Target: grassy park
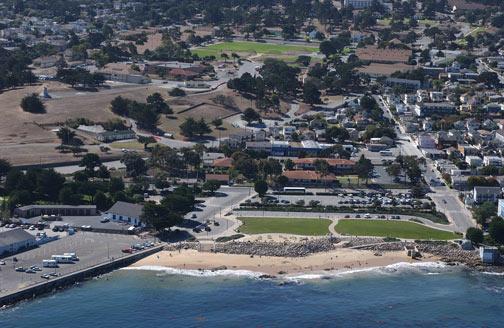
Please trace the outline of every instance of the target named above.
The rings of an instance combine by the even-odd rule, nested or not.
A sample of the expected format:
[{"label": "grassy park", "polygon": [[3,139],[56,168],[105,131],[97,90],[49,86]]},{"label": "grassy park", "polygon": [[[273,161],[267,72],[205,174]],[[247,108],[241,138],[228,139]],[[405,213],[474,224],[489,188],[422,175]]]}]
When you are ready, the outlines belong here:
[{"label": "grassy park", "polygon": [[398,221],[361,220],[344,219],[339,221],[335,228],[336,231],[342,234],[358,236],[368,236],[391,237],[410,239],[418,239],[427,240],[431,239],[438,240],[448,240],[458,238],[460,237],[456,233],[430,228],[426,226],[412,222]]},{"label": "grassy park", "polygon": [[245,41],[239,41],[237,42],[226,42],[213,44],[209,46],[190,50],[191,52],[197,54],[201,57],[208,56],[212,56],[219,57],[221,53],[227,53],[229,54],[233,52],[241,54],[256,54],[258,53],[274,55],[291,54],[318,52],[318,46],[293,45],[264,43]]},{"label": "grassy park", "polygon": [[247,234],[281,233],[289,234],[313,236],[320,235],[324,235],[329,232],[328,228],[331,222],[330,220],[324,219],[287,218],[257,217],[243,217],[238,219],[244,223],[240,228],[240,232]]}]

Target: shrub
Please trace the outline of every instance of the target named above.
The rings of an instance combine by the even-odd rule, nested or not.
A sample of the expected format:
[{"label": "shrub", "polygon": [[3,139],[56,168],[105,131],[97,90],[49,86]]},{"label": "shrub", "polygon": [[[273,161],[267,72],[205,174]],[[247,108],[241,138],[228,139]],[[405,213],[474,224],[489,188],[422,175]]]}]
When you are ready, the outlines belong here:
[{"label": "shrub", "polygon": [[45,106],[39,98],[34,92],[32,95],[26,96],[22,99],[21,104],[20,104],[22,109],[26,112],[28,112],[37,114],[46,113]]}]

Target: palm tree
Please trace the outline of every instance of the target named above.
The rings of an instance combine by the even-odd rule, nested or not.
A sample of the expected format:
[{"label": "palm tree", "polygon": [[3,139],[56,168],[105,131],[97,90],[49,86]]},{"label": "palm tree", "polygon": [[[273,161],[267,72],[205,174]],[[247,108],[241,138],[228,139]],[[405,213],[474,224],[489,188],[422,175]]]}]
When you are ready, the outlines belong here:
[{"label": "palm tree", "polygon": [[229,60],[229,55],[227,53],[223,53],[219,56],[224,59],[225,63],[227,63],[228,58]]}]

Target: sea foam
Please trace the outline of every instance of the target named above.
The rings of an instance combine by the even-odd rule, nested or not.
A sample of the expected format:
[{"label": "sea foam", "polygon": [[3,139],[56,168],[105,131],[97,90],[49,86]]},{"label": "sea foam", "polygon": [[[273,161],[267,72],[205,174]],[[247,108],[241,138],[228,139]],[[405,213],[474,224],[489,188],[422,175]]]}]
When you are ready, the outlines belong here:
[{"label": "sea foam", "polygon": [[265,273],[251,271],[247,270],[231,270],[227,269],[219,270],[201,270],[183,269],[161,266],[140,266],[138,267],[128,267],[120,269],[122,270],[137,270],[152,271],[156,271],[163,274],[172,275],[182,275],[196,277],[208,277],[229,276],[233,276],[253,278],[258,278]]},{"label": "sea foam", "polygon": [[434,274],[438,274],[449,267],[443,262],[419,262],[415,263],[399,262],[391,265],[375,267],[360,268],[345,270],[326,271],[319,273],[305,273],[292,275],[288,275],[284,278],[291,280],[308,280],[329,279],[364,274],[390,274],[412,272],[417,272],[431,275]]}]

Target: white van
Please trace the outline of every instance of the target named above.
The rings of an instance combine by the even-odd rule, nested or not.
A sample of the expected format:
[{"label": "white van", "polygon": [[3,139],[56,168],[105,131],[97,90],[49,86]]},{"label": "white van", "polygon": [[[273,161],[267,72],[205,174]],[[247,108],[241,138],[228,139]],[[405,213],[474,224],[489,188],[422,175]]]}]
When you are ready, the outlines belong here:
[{"label": "white van", "polygon": [[43,260],[42,262],[42,266],[45,267],[54,268],[58,267],[58,264],[56,260]]}]

